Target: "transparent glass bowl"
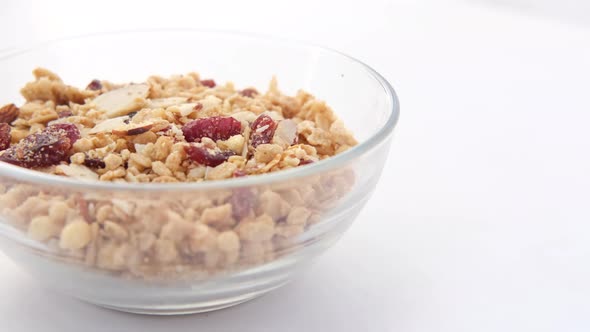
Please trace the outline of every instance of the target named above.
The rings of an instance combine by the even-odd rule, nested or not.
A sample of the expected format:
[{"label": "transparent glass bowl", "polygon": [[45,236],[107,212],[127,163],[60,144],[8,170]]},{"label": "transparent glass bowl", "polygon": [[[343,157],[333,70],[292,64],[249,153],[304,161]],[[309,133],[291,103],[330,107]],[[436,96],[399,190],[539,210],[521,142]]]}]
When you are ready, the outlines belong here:
[{"label": "transparent glass bowl", "polygon": [[[82,300],[117,310],[150,314],[178,314],[209,311],[231,306],[261,295],[285,284],[321,253],[337,241],[354,220],[371,195],[383,169],[399,110],[397,97],[388,82],[374,70],[355,59],[331,50],[301,43],[240,34],[183,30],[158,30],[94,35],[52,42],[27,50],[13,52],[0,58],[0,104],[23,101],[17,92],[31,77],[31,70],[41,65],[59,74],[69,85],[84,86],[94,78],[107,79],[113,82],[144,81],[150,74],[169,75],[197,71],[205,78],[213,78],[219,83],[232,80],[238,87],[254,86],[263,92],[273,75],[277,76],[282,92],[293,95],[298,89],[304,89],[327,103],[352,131],[360,142],[358,146],[327,160],[282,172],[214,182],[169,184],[125,184],[75,181],[0,163],[0,243],[2,250],[40,282]],[[27,226],[35,216],[51,213],[52,204],[68,204],[69,211],[85,218],[94,228],[94,232],[105,232],[104,225],[98,223],[100,210],[107,210],[116,218],[131,225],[148,220],[156,227],[155,238],[175,215],[199,214],[199,205],[216,206],[228,203],[235,196],[238,201],[249,199],[272,210],[274,232],[241,243],[240,249],[232,254],[218,250],[219,242],[196,239],[196,246],[203,250],[196,256],[168,262],[164,258],[156,262],[141,258],[140,250],[157,250],[162,257],[166,257],[166,248],[137,249],[137,241],[114,243],[108,251],[94,242],[83,250],[61,250],[54,240],[39,242],[27,237]],[[310,212],[304,225],[287,225],[284,215],[296,209]],[[183,248],[176,248],[177,254],[183,256]]]}]

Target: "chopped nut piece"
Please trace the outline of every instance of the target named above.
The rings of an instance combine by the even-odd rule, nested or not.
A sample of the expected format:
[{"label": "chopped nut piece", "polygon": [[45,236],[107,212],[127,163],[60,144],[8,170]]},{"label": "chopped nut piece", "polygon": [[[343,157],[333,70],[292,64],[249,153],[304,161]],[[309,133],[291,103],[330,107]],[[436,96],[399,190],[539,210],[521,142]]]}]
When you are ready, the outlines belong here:
[{"label": "chopped nut piece", "polygon": [[307,221],[311,215],[311,211],[304,207],[294,207],[289,213],[286,220],[287,224],[296,225],[304,225],[308,222]]},{"label": "chopped nut piece", "polygon": [[9,124],[16,119],[19,113],[19,108],[14,105],[15,104],[9,104],[0,108],[0,123],[5,123]]},{"label": "chopped nut piece", "polygon": [[264,214],[259,217],[254,221],[246,221],[240,222],[236,229],[240,237],[241,238],[246,241],[256,242],[260,242],[270,240],[274,234],[275,222],[274,224],[273,218],[268,215]]},{"label": "chopped nut piece", "polygon": [[226,204],[216,207],[208,208],[203,211],[200,221],[205,224],[229,224],[233,223],[232,214],[232,208],[231,204]]},{"label": "chopped nut piece", "polygon": [[156,161],[152,162],[152,170],[157,174],[161,176],[165,176],[172,177],[173,174],[172,173],[166,166],[163,162],[159,161]]},{"label": "chopped nut piece", "polygon": [[28,233],[31,238],[38,241],[45,241],[59,234],[61,230],[61,226],[56,222],[47,216],[39,216],[32,219],[30,224],[28,228]]},{"label": "chopped nut piece", "polygon": [[169,240],[165,239],[158,239],[155,243],[155,248],[156,258],[158,262],[165,263],[169,263],[174,261],[178,257],[178,252],[173,242]]},{"label": "chopped nut piece", "polygon": [[225,252],[235,252],[239,251],[240,247],[240,241],[238,236],[235,232],[231,231],[226,231],[219,234],[217,238],[217,245],[219,249]]},{"label": "chopped nut piece", "polygon": [[60,237],[60,247],[64,249],[75,250],[83,248],[90,242],[91,238],[91,234],[89,225],[84,221],[75,221],[65,226],[61,232]]},{"label": "chopped nut piece", "polygon": [[104,162],[104,166],[102,166],[108,170],[113,170],[117,168],[122,165],[123,165],[123,159],[119,155],[111,153],[106,156],[103,161]]}]

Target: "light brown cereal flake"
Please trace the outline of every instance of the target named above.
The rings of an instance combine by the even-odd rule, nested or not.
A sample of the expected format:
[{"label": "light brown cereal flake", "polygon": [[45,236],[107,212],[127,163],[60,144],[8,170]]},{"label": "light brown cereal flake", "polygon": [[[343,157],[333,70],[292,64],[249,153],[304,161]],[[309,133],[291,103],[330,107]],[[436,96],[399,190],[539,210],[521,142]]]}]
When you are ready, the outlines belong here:
[{"label": "light brown cereal flake", "polygon": [[279,145],[275,144],[261,144],[256,147],[254,154],[254,156],[257,162],[264,164],[268,163],[283,152],[283,148]]},{"label": "light brown cereal flake", "polygon": [[113,170],[117,168],[122,165],[123,165],[123,158],[117,154],[111,153],[110,152],[103,160],[105,164],[107,170]]},{"label": "light brown cereal flake", "polygon": [[232,204],[225,204],[215,207],[207,208],[203,210],[200,220],[201,223],[209,225],[230,225],[235,222],[232,217]]},{"label": "light brown cereal flake", "polygon": [[159,176],[163,176],[172,177],[173,175],[170,169],[168,169],[164,163],[160,161],[153,161],[151,166],[154,173],[158,174]]},{"label": "light brown cereal flake", "polygon": [[240,222],[236,228],[236,231],[239,237],[245,241],[256,242],[260,242],[270,240],[274,234],[275,227],[275,223],[272,217],[268,214],[264,214],[253,220],[244,220]]},{"label": "light brown cereal flake", "polygon": [[205,176],[205,180],[218,180],[231,178],[236,170],[237,166],[230,162],[225,162],[215,167],[208,167]]},{"label": "light brown cereal flake", "polygon": [[109,237],[119,241],[122,241],[128,238],[128,233],[126,229],[117,223],[108,220],[104,222],[104,233]]}]

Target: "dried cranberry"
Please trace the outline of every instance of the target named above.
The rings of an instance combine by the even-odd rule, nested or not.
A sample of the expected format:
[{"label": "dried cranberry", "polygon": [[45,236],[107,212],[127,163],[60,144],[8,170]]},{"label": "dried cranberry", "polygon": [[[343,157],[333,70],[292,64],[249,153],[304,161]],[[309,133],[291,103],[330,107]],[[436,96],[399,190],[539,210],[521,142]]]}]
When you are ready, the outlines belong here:
[{"label": "dried cranberry", "polygon": [[0,150],[4,150],[6,149],[10,146],[11,138],[10,132],[11,130],[11,126],[6,123],[0,123]]},{"label": "dried cranberry", "polygon": [[229,200],[229,202],[232,206],[232,213],[235,218],[239,220],[247,216],[254,207],[256,203],[257,199],[253,192],[247,188],[239,188],[234,190],[232,195]]},{"label": "dried cranberry", "polygon": [[91,81],[86,88],[87,90],[91,90],[95,91],[100,90],[103,88],[102,84],[99,80],[95,79]]},{"label": "dried cranberry", "polygon": [[255,89],[253,88],[248,88],[241,91],[240,90],[240,95],[247,97],[252,98],[260,93]]},{"label": "dried cranberry", "polygon": [[310,164],[315,162],[313,160],[301,159],[300,160],[299,166],[300,164],[300,166]]},{"label": "dried cranberry", "polygon": [[190,159],[200,164],[207,166],[214,167],[219,165],[226,161],[231,156],[236,154],[232,151],[218,151],[220,152],[211,151],[204,147],[190,145],[185,149]]},{"label": "dried cranberry", "polygon": [[69,110],[66,110],[58,112],[58,117],[61,118],[69,117],[73,115],[73,113]]},{"label": "dried cranberry", "polygon": [[50,126],[43,131],[46,131],[51,132],[56,134],[57,135],[65,135],[69,138],[72,145],[81,137],[78,129],[74,124],[68,123],[62,123],[60,124],[55,124]]},{"label": "dried cranberry", "polygon": [[250,135],[250,141],[252,146],[256,147],[261,144],[266,144],[270,143],[273,137],[277,124],[269,115],[261,114],[251,125],[252,131]]},{"label": "dried cranberry", "polygon": [[90,158],[86,157],[84,161],[84,165],[90,168],[105,168],[106,166],[104,161],[100,159],[96,158]]},{"label": "dried cranberry", "polygon": [[216,85],[215,81],[212,79],[207,79],[205,80],[201,80],[200,82],[201,84],[210,88],[214,88]]},{"label": "dried cranberry", "polygon": [[23,139],[17,144],[10,147],[0,156],[0,161],[3,161],[27,168],[42,167],[59,164],[62,161],[67,160],[69,155],[69,151],[76,140],[80,138],[79,132],[75,125],[71,124],[56,124],[46,128],[40,132],[30,135]]},{"label": "dried cranberry", "polygon": [[243,177],[247,175],[247,174],[244,170],[240,169],[236,169],[233,174],[233,177]]},{"label": "dried cranberry", "polygon": [[189,142],[199,142],[201,138],[206,137],[216,140],[225,140],[233,136],[241,133],[241,123],[232,117],[211,117],[209,118],[198,119],[187,123],[182,128],[185,139]]}]

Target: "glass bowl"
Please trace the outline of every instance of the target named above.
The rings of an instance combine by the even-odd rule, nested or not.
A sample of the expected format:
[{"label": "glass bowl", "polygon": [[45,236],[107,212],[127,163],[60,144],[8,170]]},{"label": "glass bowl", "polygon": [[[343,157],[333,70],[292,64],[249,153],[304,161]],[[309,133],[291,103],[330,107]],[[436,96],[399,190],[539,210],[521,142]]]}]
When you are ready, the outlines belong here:
[{"label": "glass bowl", "polygon": [[[31,78],[30,71],[39,65],[58,73],[66,83],[82,87],[95,78],[119,82],[142,81],[154,74],[165,76],[195,71],[218,82],[232,81],[240,87],[254,86],[263,91],[274,74],[278,79],[279,87],[284,93],[292,95],[302,88],[328,103],[360,142],[357,146],[326,160],[296,168],[269,174],[212,182],[165,184],[132,184],[78,181],[0,163],[0,246],[5,253],[40,282],[51,288],[96,305],[123,311],[148,314],[180,314],[209,311],[231,306],[257,297],[285,284],[342,236],[370,197],[378,181],[388,154],[393,130],[399,115],[398,100],[390,84],[374,70],[359,61],[335,51],[302,43],[249,35],[185,30],[160,30],[103,34],[56,41],[0,57],[0,104],[23,101],[17,91]],[[63,214],[64,205],[68,213],[78,215],[89,224],[92,241],[82,249],[64,250],[52,239],[38,241],[27,235],[33,218]],[[250,224],[251,229],[241,231],[239,240],[221,234],[238,226],[243,220],[235,220],[218,230],[196,227],[204,218],[206,208],[217,208],[226,204],[251,206],[253,213],[263,209],[271,218],[264,223]],[[177,216],[192,217],[195,227],[187,241],[175,228]],[[148,234],[133,237],[104,220],[115,218],[126,227],[145,227]],[[212,211],[207,220],[215,217]]]}]

